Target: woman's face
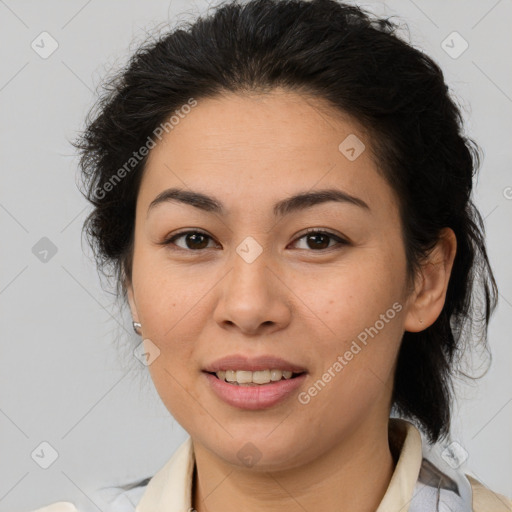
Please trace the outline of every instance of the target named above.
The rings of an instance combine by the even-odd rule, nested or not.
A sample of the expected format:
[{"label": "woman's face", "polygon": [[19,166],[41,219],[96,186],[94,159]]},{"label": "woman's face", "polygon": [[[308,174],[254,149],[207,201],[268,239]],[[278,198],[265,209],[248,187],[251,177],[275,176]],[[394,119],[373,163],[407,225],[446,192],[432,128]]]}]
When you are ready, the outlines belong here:
[{"label": "woman's face", "polygon": [[[159,395],[170,412],[198,445],[228,462],[265,469],[289,468],[311,461],[345,441],[384,428],[388,420],[395,361],[408,315],[406,288],[406,263],[396,196],[380,174],[370,154],[370,142],[357,125],[346,118],[316,108],[314,99],[277,89],[270,94],[247,96],[232,95],[199,101],[150,152],[137,201],[132,281],[128,291],[132,315],[142,323],[142,334],[149,354],[149,369]],[[223,382],[206,370],[231,370],[227,377],[263,381],[282,378],[276,370],[302,372],[298,377],[248,386]],[[153,201],[168,189],[180,189],[190,200],[168,193],[167,200]],[[289,201],[292,196],[329,190],[335,192]],[[193,199],[192,194],[208,196],[208,200]],[[344,194],[357,199],[343,201]],[[322,232],[307,235],[308,229]]]}]

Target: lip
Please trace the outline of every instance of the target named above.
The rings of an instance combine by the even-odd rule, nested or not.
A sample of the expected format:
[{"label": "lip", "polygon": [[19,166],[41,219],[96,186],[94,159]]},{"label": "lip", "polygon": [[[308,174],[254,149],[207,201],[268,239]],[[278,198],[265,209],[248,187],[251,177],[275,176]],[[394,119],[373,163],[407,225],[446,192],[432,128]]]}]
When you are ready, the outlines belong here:
[{"label": "lip", "polygon": [[[307,374],[303,373],[291,379],[286,379],[262,385],[248,386],[236,385],[230,384],[217,378],[214,374],[203,372],[210,387],[216,396],[228,404],[239,409],[254,410],[259,410],[271,407],[289,398],[303,383]],[[262,365],[253,361],[254,366]],[[265,365],[265,369],[270,368]]]},{"label": "lip", "polygon": [[206,365],[203,369],[204,372],[215,372],[223,370],[244,370],[249,371],[270,370],[275,369],[283,371],[287,370],[296,373],[306,372],[305,368],[275,356],[265,355],[254,357],[249,357],[238,354],[232,354],[218,359],[211,363]]}]

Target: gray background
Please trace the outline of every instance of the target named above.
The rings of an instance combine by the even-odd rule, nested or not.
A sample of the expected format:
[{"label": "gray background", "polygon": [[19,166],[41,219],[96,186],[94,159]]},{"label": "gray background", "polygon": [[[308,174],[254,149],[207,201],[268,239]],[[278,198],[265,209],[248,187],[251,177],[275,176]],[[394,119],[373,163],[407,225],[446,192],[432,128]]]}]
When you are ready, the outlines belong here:
[{"label": "gray background", "polygon": [[[0,511],[26,511],[53,501],[68,500],[87,510],[102,510],[96,491],[99,487],[144,478],[161,468],[186,434],[162,405],[145,368],[131,353],[141,340],[131,331],[130,316],[115,309],[113,295],[102,289],[87,244],[80,245],[80,229],[89,207],[76,188],[76,158],[68,141],[74,138],[95,98],[95,89],[112,66],[123,64],[131,51],[156,27],[191,18],[207,9],[207,2],[163,1],[30,1],[0,0],[0,43],[1,53],[0,98],[1,159],[0,218],[3,239],[0,245],[0,305],[2,330],[0,388]],[[494,490],[512,496],[512,400],[510,320],[512,313],[512,238],[509,233],[512,217],[512,190],[511,155],[512,71],[510,66],[512,1],[447,1],[405,0],[359,3],[381,14],[396,14],[409,26],[410,39],[438,62],[463,109],[468,133],[481,145],[485,153],[475,198],[486,224],[489,254],[500,289],[500,303],[488,331],[494,360],[488,374],[474,384],[460,384],[451,437],[469,453],[464,468]],[[42,469],[30,455],[46,440],[58,453],[58,459],[47,469]],[[43,59],[30,45],[45,30],[58,42],[57,51]],[[441,43],[456,30],[470,46],[457,59],[445,52]],[[461,49],[461,39],[450,43],[453,52]],[[50,247],[48,254],[37,252]]]}]

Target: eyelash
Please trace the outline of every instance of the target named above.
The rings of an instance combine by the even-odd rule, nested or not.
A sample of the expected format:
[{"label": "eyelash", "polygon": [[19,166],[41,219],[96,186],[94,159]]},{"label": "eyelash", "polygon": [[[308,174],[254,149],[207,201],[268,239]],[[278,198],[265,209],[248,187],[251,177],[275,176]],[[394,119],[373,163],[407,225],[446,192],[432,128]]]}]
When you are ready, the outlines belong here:
[{"label": "eyelash", "polygon": [[[317,250],[300,249],[310,252],[315,252],[320,253],[333,250],[334,249],[340,249],[342,246],[349,245],[349,242],[331,232],[313,228],[311,228],[293,241],[295,242],[311,234],[319,234],[326,235],[338,242],[338,247],[335,246]],[[169,246],[173,250],[179,250],[187,252],[201,252],[207,249],[185,249],[176,245],[174,241],[188,234],[201,234],[213,240],[211,236],[204,232],[199,230],[189,230],[176,233],[159,244],[160,245]]]}]

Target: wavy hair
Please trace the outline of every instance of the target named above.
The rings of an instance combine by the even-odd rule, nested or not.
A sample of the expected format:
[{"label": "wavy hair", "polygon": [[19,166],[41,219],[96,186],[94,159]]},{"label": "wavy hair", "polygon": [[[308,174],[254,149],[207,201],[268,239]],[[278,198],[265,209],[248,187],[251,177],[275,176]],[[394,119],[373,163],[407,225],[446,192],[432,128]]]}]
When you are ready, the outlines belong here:
[{"label": "wavy hair", "polygon": [[441,230],[449,226],[457,237],[457,250],[442,312],[432,325],[419,333],[405,332],[398,355],[391,408],[420,426],[432,443],[449,435],[453,384],[458,358],[468,347],[476,321],[481,325],[479,340],[487,348],[487,325],[497,302],[497,288],[486,252],[483,221],[472,200],[473,178],[480,165],[480,148],[463,134],[463,118],[445,83],[442,71],[432,59],[397,35],[401,26],[389,19],[379,18],[358,7],[333,0],[252,0],[242,3],[231,1],[218,5],[213,12],[142,43],[123,68],[104,84],[104,91],[88,116],[85,129],[73,143],[79,151],[83,193],[93,207],[83,226],[101,272],[117,281],[117,296],[126,300],[125,283],[131,277],[136,199],[147,156],[141,158],[116,186],[107,187],[113,176],[147,140],[154,130],[190,99],[210,98],[233,92],[265,92],[280,87],[322,99],[335,112],[347,114],[367,130],[374,159],[398,196],[409,283],[438,239]]}]

